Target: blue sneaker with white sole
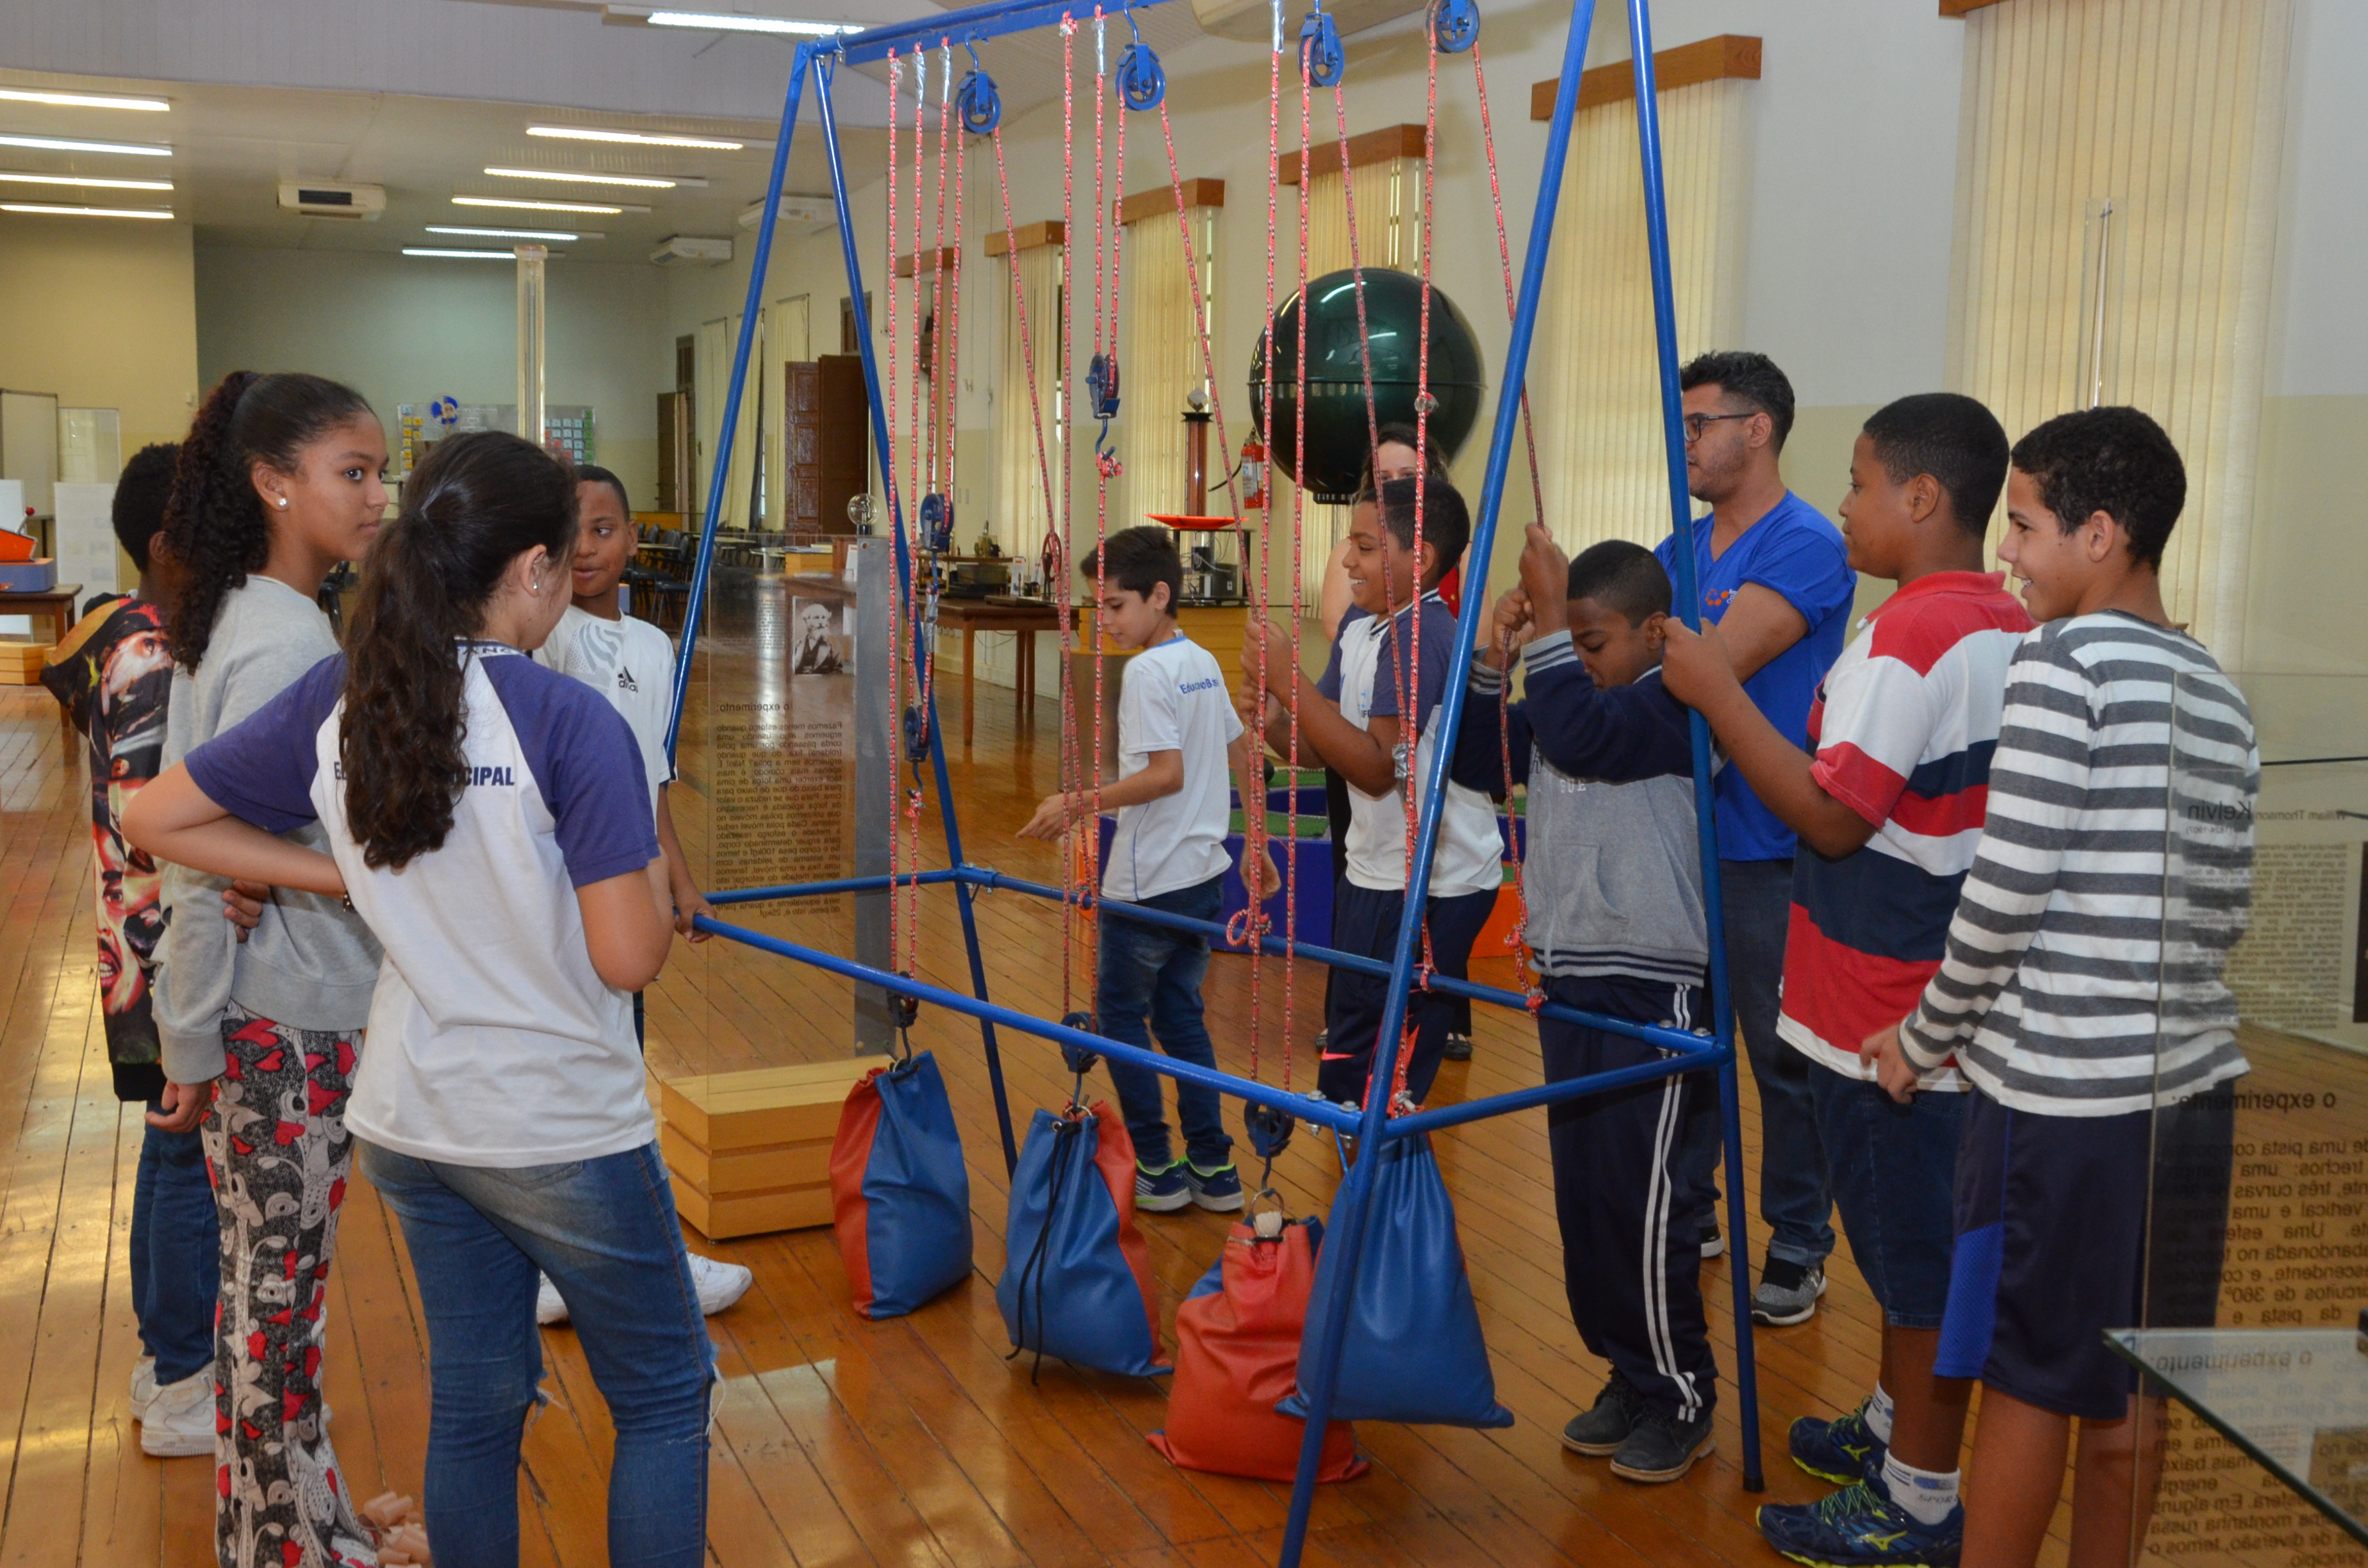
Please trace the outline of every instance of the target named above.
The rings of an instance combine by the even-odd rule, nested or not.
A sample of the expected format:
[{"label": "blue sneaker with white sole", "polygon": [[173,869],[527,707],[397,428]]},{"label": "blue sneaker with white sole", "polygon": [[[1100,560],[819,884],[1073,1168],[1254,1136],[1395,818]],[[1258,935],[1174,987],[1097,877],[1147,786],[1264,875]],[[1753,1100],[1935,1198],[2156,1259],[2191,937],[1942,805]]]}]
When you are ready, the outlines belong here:
[{"label": "blue sneaker with white sole", "polygon": [[1956,1568],[1962,1551],[1964,1514],[1960,1505],[1938,1526],[1926,1526],[1893,1502],[1880,1487],[1860,1481],[1815,1504],[1803,1506],[1764,1505],[1756,1512],[1762,1535],[1782,1556],[1814,1568]]},{"label": "blue sneaker with white sole", "polygon": [[1138,1163],[1135,1189],[1135,1206],[1138,1210],[1153,1212],[1172,1212],[1190,1206],[1192,1200],[1185,1161],[1178,1160],[1156,1170]]},{"label": "blue sneaker with white sole", "polygon": [[1203,1210],[1215,1212],[1231,1212],[1242,1210],[1246,1201],[1244,1188],[1235,1165],[1230,1163],[1208,1171],[1188,1162],[1183,1169],[1190,1203]]},{"label": "blue sneaker with white sole", "polygon": [[1864,1400],[1850,1414],[1829,1421],[1813,1417],[1797,1417],[1791,1426],[1787,1442],[1793,1462],[1806,1473],[1841,1487],[1879,1475],[1886,1454],[1886,1446],[1873,1434],[1865,1418],[1868,1402]]}]

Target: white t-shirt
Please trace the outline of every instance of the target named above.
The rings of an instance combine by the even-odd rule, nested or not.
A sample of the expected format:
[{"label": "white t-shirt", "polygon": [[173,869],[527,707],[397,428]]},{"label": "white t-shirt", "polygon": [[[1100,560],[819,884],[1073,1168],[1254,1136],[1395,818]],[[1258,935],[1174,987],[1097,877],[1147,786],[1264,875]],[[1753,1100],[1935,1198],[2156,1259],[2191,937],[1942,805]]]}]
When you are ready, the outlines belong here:
[{"label": "white t-shirt", "polygon": [[675,666],[673,644],[662,629],[626,614],[612,621],[571,604],[534,657],[538,663],[599,689],[631,726],[643,760],[646,778],[654,802],[658,789],[677,777],[666,755],[665,736],[671,708]]},{"label": "white t-shirt", "polygon": [[1179,631],[1167,641],[1145,649],[1126,662],[1119,711],[1119,776],[1122,779],[1144,770],[1154,752],[1179,751],[1185,778],[1180,791],[1155,801],[1120,809],[1101,890],[1110,898],[1136,901],[1197,885],[1221,874],[1231,862],[1224,845],[1230,824],[1228,746],[1244,733],[1215,658]]},{"label": "white t-shirt", "polygon": [[347,825],[337,751],[345,673],[343,655],[324,662],[246,720],[189,753],[185,764],[201,790],[235,815],[276,834],[318,820],[356,907],[385,951],[346,1121],[359,1137],[418,1159],[506,1169],[587,1160],[640,1148],[655,1136],[628,993],[607,985],[592,966],[575,889],[644,868],[658,854],[652,807],[629,726],[596,694],[507,647],[478,643],[467,665],[467,776],[444,845],[397,869],[369,868]]},{"label": "white t-shirt", "polygon": [[[1485,794],[1452,782],[1440,812],[1429,884],[1431,896],[1453,896],[1497,890],[1502,884],[1503,846],[1494,808]],[[1349,784],[1350,821],[1343,847],[1347,878],[1357,886],[1374,891],[1399,891],[1406,886],[1405,797],[1397,790],[1372,796]],[[1399,674],[1384,673],[1383,665],[1392,640],[1385,619],[1370,615],[1343,625],[1338,634],[1338,700],[1344,719],[1368,731],[1372,716],[1399,717]],[[1434,592],[1422,604],[1421,707],[1424,717],[1414,761],[1417,812],[1435,743],[1440,696],[1452,654],[1455,615]],[[1405,630],[1413,620],[1411,609],[1399,611],[1395,624]]]}]

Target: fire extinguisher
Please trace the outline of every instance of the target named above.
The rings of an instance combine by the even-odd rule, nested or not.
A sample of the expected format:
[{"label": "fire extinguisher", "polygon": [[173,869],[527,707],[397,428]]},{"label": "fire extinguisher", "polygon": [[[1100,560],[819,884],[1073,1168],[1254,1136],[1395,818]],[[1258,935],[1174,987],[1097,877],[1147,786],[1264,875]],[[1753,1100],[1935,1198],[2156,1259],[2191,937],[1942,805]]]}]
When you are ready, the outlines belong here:
[{"label": "fire extinguisher", "polygon": [[1255,438],[1246,439],[1241,449],[1238,471],[1243,495],[1240,504],[1244,511],[1262,508],[1268,505],[1267,482],[1267,452],[1263,445]]}]

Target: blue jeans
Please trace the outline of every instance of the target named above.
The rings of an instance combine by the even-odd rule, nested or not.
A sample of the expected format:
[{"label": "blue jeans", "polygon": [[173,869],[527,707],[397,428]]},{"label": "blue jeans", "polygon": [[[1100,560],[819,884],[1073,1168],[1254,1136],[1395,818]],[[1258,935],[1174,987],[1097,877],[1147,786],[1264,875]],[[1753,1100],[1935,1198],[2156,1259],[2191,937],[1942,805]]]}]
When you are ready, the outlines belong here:
[{"label": "blue jeans", "polygon": [[1948,1301],[1954,1235],[1954,1178],[1968,1093],[1923,1090],[1901,1106],[1873,1082],[1842,1075],[1812,1062],[1812,1090],[1832,1193],[1847,1231],[1853,1258],[1889,1325],[1913,1330],[1940,1330]]},{"label": "blue jeans", "polygon": [[211,1367],[214,1360],[214,1317],[220,1274],[220,1242],[213,1195],[199,1132],[171,1133],[148,1125],[144,1133],[136,1172],[130,1244],[130,1282],[138,1333],[144,1350],[155,1358],[159,1386],[178,1382]]},{"label": "blue jeans", "polygon": [[518,1474],[520,1437],[543,1370],[534,1312],[540,1270],[560,1290],[616,1431],[607,1509],[610,1563],[645,1568],[696,1568],[704,1562],[711,1385],[714,1357],[692,1281],[666,1170],[655,1142],[620,1154],[557,1165],[496,1169],[424,1162],[357,1140],[363,1172],[400,1219],[428,1325],[433,1403],[423,1492],[431,1546],[440,1568],[508,1568],[518,1560]]},{"label": "blue jeans", "polygon": [[[1719,861],[1729,981],[1738,1033],[1759,1092],[1761,1119],[1760,1214],[1771,1232],[1767,1256],[1805,1267],[1819,1267],[1833,1249],[1832,1209],[1809,1075],[1819,1068],[1777,1036],[1793,874],[1792,860],[1723,861]],[[1682,1160],[1684,1191],[1706,1222],[1715,1210],[1723,1117],[1689,1124]]]},{"label": "blue jeans", "polygon": [[[1100,915],[1097,987],[1099,1030],[1116,1041],[1149,1050],[1156,1034],[1159,1050],[1178,1061],[1214,1068],[1214,1050],[1204,1026],[1201,989],[1212,952],[1206,935],[1130,922],[1120,911],[1105,908]],[[1163,1170],[1173,1158],[1159,1073],[1110,1057],[1105,1061],[1139,1163],[1147,1169]],[[1204,1171],[1229,1165],[1232,1138],[1225,1132],[1217,1091],[1178,1080],[1176,1085],[1178,1117],[1189,1157]],[[1202,920],[1216,921],[1224,907],[1222,876],[1196,885],[1137,901],[1148,908]]]}]

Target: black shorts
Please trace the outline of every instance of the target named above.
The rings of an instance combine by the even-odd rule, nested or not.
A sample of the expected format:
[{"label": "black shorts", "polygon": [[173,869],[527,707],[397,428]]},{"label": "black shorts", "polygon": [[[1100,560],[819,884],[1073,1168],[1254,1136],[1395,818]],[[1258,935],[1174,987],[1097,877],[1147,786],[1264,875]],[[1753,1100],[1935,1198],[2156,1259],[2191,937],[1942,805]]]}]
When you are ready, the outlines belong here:
[{"label": "black shorts", "polygon": [[[2110,1117],[2051,1116],[2008,1108],[1977,1088],[1969,1095],[1955,1176],[1955,1247],[1935,1373],[1972,1379],[2035,1407],[2086,1419],[2118,1420],[2137,1386],[2135,1370],[2107,1348],[2102,1336],[2113,1328],[2209,1326],[2215,1319],[2226,1231],[2233,1142],[2233,1097],[2224,1085],[2175,1105]],[[2149,1267],[2146,1244],[2150,1196],[2156,1241]]]}]

